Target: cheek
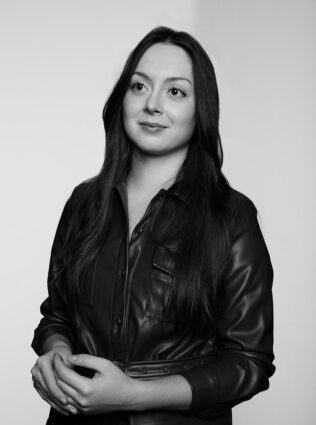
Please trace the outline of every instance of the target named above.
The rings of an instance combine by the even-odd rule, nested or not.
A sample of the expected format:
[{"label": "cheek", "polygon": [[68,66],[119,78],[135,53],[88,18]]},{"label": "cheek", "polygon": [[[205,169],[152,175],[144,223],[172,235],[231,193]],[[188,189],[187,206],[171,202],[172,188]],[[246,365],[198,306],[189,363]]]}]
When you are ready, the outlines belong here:
[{"label": "cheek", "polygon": [[123,114],[123,125],[126,132],[130,137],[130,127],[131,111],[129,101],[127,97],[125,97],[123,102],[123,106],[122,110]]},{"label": "cheek", "polygon": [[123,104],[123,116],[128,119],[128,118],[133,117],[139,112],[140,108],[140,100],[136,98],[134,97],[136,96],[131,96],[127,94],[124,99]]},{"label": "cheek", "polygon": [[186,137],[190,138],[192,135],[194,131],[196,125],[195,112],[195,107],[191,107],[186,109],[183,113],[182,117],[183,119],[182,124],[182,128],[185,135],[186,133]]},{"label": "cheek", "polygon": [[126,95],[123,101],[123,106],[122,104],[123,108],[122,110],[123,112],[123,116],[125,120],[129,115],[130,113],[130,105],[129,105],[130,103],[127,95]]},{"label": "cheek", "polygon": [[190,127],[195,126],[195,111],[193,106],[191,105],[186,105],[185,107],[178,109],[174,109],[172,113],[170,113],[170,116],[174,123],[175,123],[182,127]]}]

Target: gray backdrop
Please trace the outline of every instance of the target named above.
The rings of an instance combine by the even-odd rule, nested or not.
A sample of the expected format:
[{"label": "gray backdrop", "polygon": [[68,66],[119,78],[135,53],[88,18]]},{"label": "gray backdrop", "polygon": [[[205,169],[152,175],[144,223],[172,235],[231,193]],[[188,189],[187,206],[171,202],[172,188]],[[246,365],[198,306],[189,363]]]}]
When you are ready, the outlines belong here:
[{"label": "gray backdrop", "polygon": [[104,102],[131,48],[153,27],[161,24],[191,32],[207,50],[214,63],[218,79],[221,104],[221,131],[224,149],[224,171],[233,186],[250,197],[260,212],[262,229],[271,255],[275,273],[274,287],[276,372],[271,381],[271,389],[233,409],[234,425],[300,424],[309,425],[316,423],[316,414],[312,406],[316,392],[315,377],[315,322],[314,317],[315,281],[314,272],[315,218],[315,128],[312,124],[312,114],[315,109],[315,23],[316,2],[311,0],[204,0],[116,1],[88,0],[7,0],[0,0],[0,36],[1,58],[0,74],[1,212],[1,339],[1,423],[44,425],[49,409],[33,389],[30,370],[37,357],[30,348],[33,331],[40,319],[39,306],[46,295],[46,281],[50,248],[61,211],[66,199],[76,184],[98,172],[103,161],[104,141],[101,113]]}]

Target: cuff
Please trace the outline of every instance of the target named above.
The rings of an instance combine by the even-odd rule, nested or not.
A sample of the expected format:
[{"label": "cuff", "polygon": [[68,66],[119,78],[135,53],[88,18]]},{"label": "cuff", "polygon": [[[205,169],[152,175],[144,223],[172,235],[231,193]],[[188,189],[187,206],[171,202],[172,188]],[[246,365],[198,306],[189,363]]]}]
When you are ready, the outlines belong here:
[{"label": "cuff", "polygon": [[179,374],[185,378],[188,382],[191,388],[192,392],[192,400],[188,410],[191,412],[200,412],[201,410],[210,408],[212,406],[216,405],[217,401],[217,396],[216,392],[217,382],[216,378],[208,369],[207,373],[204,368],[198,368],[193,368],[180,373]]},{"label": "cuff", "polygon": [[31,346],[37,355],[40,356],[43,354],[42,351],[42,347],[43,341],[47,339],[49,336],[58,334],[61,335],[67,339],[72,347],[74,347],[74,340],[72,335],[68,328],[63,325],[53,324],[55,325],[49,325],[46,327],[40,330],[35,330],[34,335],[34,337],[32,341]]}]

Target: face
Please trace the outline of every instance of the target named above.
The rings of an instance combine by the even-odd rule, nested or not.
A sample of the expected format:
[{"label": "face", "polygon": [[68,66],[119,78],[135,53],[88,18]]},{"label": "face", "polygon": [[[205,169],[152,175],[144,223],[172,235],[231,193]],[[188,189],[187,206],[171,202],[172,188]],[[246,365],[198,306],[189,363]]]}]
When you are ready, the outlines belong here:
[{"label": "face", "polygon": [[170,44],[157,43],[151,46],[144,54],[140,60],[131,79],[129,88],[124,98],[123,105],[123,119],[125,131],[134,145],[144,153],[152,155],[162,155],[179,150],[186,149],[195,127],[195,98],[192,61],[189,55],[180,47]]}]

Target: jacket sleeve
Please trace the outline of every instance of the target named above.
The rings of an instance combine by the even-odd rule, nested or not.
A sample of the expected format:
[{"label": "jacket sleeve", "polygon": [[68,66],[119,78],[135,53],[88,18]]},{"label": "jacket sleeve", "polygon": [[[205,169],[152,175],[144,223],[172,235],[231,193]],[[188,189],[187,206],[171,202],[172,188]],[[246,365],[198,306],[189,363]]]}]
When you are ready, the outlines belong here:
[{"label": "jacket sleeve", "polygon": [[73,347],[74,339],[74,333],[72,323],[68,311],[67,306],[62,295],[62,290],[65,286],[64,278],[60,278],[56,281],[51,281],[55,274],[57,265],[54,259],[55,254],[59,251],[62,246],[66,236],[67,227],[71,208],[70,206],[71,196],[67,201],[64,207],[60,218],[52,245],[50,259],[47,283],[48,291],[48,296],[43,302],[40,307],[40,311],[43,316],[34,332],[34,337],[31,345],[34,350],[39,356],[43,354],[41,350],[43,341],[53,334],[60,334],[66,338]]},{"label": "jacket sleeve", "polygon": [[273,348],[273,307],[272,292],[273,270],[268,252],[257,219],[257,211],[252,201],[245,197],[235,216],[229,263],[223,282],[223,308],[217,324],[218,338],[218,348],[217,357],[214,363],[194,368],[181,373],[188,381],[192,390],[192,402],[187,412],[206,418],[212,418],[225,413],[235,405],[254,396],[258,392],[268,389],[269,385],[269,379],[275,372]]}]

